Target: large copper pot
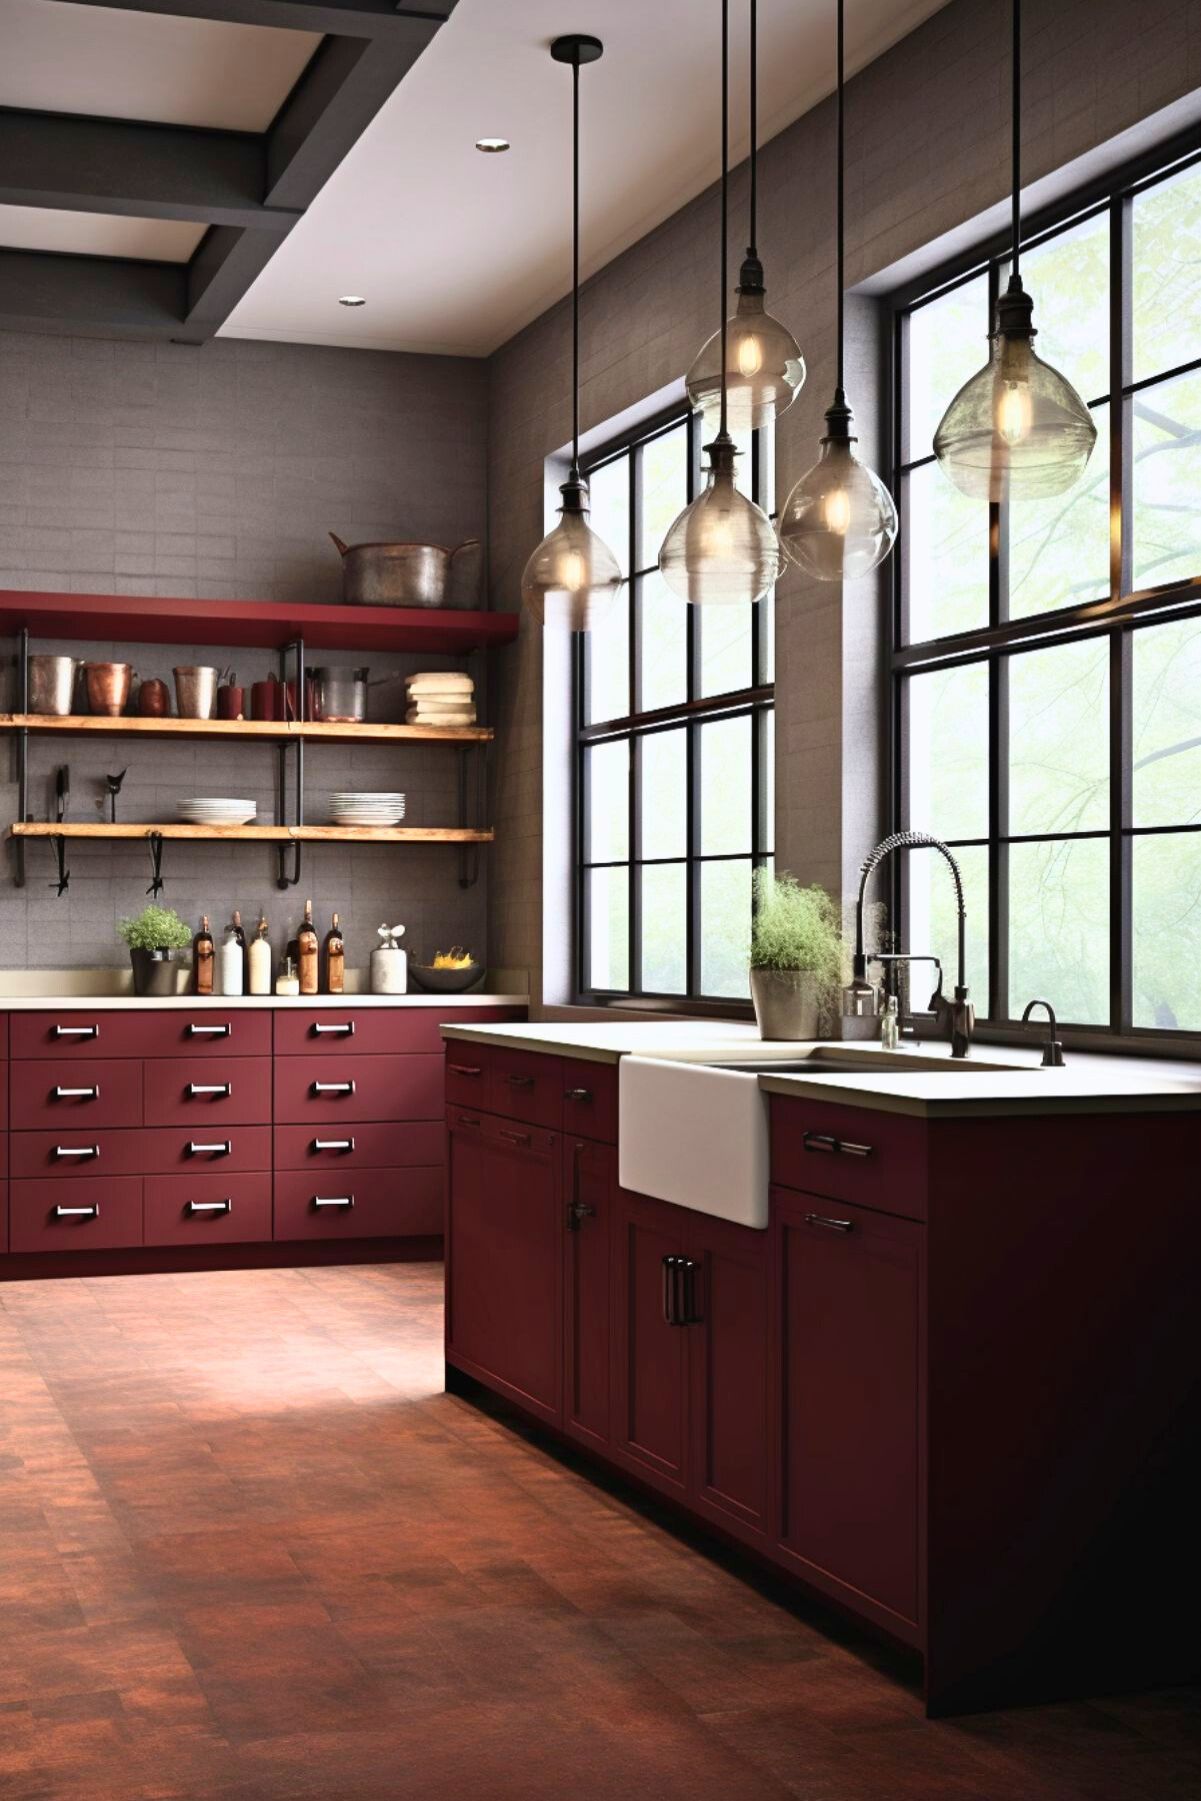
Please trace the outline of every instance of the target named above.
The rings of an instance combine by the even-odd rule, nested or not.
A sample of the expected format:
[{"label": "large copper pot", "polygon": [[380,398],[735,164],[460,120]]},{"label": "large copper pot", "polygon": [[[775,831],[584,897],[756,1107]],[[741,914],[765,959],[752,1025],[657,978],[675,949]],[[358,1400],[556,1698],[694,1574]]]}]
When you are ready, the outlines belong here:
[{"label": "large copper pot", "polygon": [[122,714],[128,701],[133,673],[131,666],[125,663],[105,662],[89,662],[84,665],[89,706],[93,714],[118,718]]}]

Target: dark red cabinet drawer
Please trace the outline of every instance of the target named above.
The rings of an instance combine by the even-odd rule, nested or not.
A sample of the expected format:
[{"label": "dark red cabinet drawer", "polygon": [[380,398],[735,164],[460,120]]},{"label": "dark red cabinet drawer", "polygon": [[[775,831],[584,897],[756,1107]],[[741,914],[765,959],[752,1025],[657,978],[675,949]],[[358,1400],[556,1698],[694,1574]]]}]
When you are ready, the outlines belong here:
[{"label": "dark red cabinet drawer", "polygon": [[269,1011],[222,1009],[220,1002],[205,1001],[196,1008],[143,1016],[141,1043],[143,1056],[193,1057],[214,1055],[242,1057],[270,1056],[272,1047],[272,1023]]},{"label": "dark red cabinet drawer", "polygon": [[500,1023],[522,1017],[523,1008],[447,1008],[432,996],[428,1006],[384,1008],[297,1008],[275,1009],[275,1049],[277,1055],[299,1055],[339,1047],[355,1054],[442,1053],[442,1023]]},{"label": "dark red cabinet drawer", "polygon": [[271,1061],[268,1057],[243,1059],[227,1056],[221,1059],[171,1058],[145,1064],[144,1118],[148,1126],[182,1125],[207,1138],[211,1127],[232,1123],[269,1123],[271,1118]]},{"label": "dark red cabinet drawer", "polygon": [[356,1121],[436,1120],[442,1115],[442,1059],[439,1055],[353,1056],[338,1052],[305,1058],[289,1057],[277,1059],[274,1068],[274,1117],[280,1123],[313,1123],[345,1125]]},{"label": "dark red cabinet drawer", "polygon": [[272,1179],[269,1173],[230,1176],[225,1173],[199,1172],[193,1175],[157,1175],[147,1177],[144,1186],[144,1242],[149,1245],[181,1245],[259,1241],[268,1243],[272,1235]]},{"label": "dark red cabinet drawer", "polygon": [[223,1008],[220,1001],[198,1000],[194,1007],[158,1011],[80,1010],[47,1011],[17,1015],[13,1031],[13,1055],[20,1058],[87,1056],[105,1058],[225,1054],[269,1056],[271,1049],[271,1013]]},{"label": "dark red cabinet drawer", "polygon": [[444,1171],[441,1166],[400,1170],[382,1169],[281,1173],[275,1179],[275,1239],[281,1240],[441,1235],[443,1227]]},{"label": "dark red cabinet drawer", "polygon": [[518,1050],[494,1048],[490,1064],[488,1086],[488,1110],[494,1114],[557,1130],[562,1120],[563,1069],[559,1057]]},{"label": "dark red cabinet drawer", "polygon": [[927,1172],[927,1129],[924,1120],[886,1112],[773,1096],[771,1102],[771,1181],[801,1191],[848,1201],[879,1211],[919,1220],[926,1218]]},{"label": "dark red cabinet drawer", "polygon": [[15,1253],[132,1247],[142,1244],[142,1182],[138,1176],[79,1181],[69,1178],[33,1181],[17,1180],[10,1184],[10,1250]]},{"label": "dark red cabinet drawer", "polygon": [[271,1132],[268,1126],[239,1126],[220,1131],[191,1133],[179,1127],[88,1132],[82,1128],[55,1132],[20,1132],[12,1134],[10,1154],[12,1176],[25,1178],[135,1174],[190,1169],[270,1170],[271,1164]]},{"label": "dark red cabinet drawer", "polygon": [[104,1060],[89,1060],[15,1062],[10,1066],[11,1114],[26,1129],[75,1130],[91,1131],[100,1126],[135,1127],[142,1123],[142,1066],[140,1061]]},{"label": "dark red cabinet drawer", "polygon": [[146,1022],[155,1016],[147,1014],[65,1008],[60,1011],[24,1012],[13,1016],[11,1028],[11,1053],[17,1059],[54,1057],[59,1058],[86,1055],[90,1058],[117,1058],[142,1056],[146,1040]]},{"label": "dark red cabinet drawer", "polygon": [[559,1065],[562,1087],[562,1129],[567,1134],[576,1134],[609,1143],[617,1142],[618,1082],[616,1065],[580,1059],[561,1059]]},{"label": "dark red cabinet drawer", "polygon": [[396,1168],[438,1164],[443,1159],[443,1128],[439,1121],[353,1123],[345,1128],[337,1126],[283,1125],[274,1128],[274,1167],[284,1169]]},{"label": "dark red cabinet drawer", "polygon": [[448,1104],[487,1110],[490,1101],[489,1088],[492,1051],[489,1047],[462,1041],[447,1041],[445,1052],[445,1099]]}]

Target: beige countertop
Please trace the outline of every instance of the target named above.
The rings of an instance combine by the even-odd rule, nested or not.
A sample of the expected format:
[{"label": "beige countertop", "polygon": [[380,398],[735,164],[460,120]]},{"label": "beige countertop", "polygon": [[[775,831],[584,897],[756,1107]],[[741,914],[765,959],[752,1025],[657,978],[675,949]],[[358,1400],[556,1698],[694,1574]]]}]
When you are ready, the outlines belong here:
[{"label": "beige countertop", "polygon": [[419,1008],[451,1013],[460,1008],[528,1005],[528,996],[477,992],[460,995],[438,995],[412,992],[406,995],[375,995],[367,993],[325,994],[302,996],[200,996],[183,994],[169,997],[142,997],[129,993],[70,995],[54,993],[42,995],[6,995],[0,992],[0,1014],[30,1011],[67,1011],[115,1009],[125,1011],[194,1010],[212,1007],[228,1010],[275,1008],[306,1009]]},{"label": "beige countertop", "polygon": [[457,1025],[450,1023],[443,1027],[443,1037],[615,1064],[626,1054],[687,1055],[690,1059],[730,1053],[744,1055],[763,1048],[757,1029],[751,1024],[685,1020],[666,1020],[651,1022],[595,1022],[577,1025],[532,1023]]}]

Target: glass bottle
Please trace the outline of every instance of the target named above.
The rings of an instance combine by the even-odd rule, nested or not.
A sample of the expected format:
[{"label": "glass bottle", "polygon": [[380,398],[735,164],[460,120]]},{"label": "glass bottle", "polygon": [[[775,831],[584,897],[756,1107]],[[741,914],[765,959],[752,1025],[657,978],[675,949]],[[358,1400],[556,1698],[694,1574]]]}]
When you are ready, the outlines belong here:
[{"label": "glass bottle", "polygon": [[213,994],[214,972],[214,944],[209,927],[209,916],[202,916],[201,927],[194,937],[192,949],[193,983],[196,994],[209,995]]},{"label": "glass bottle", "polygon": [[248,988],[247,949],[247,942],[240,911],[236,908],[232,914],[232,925],[242,958],[242,982],[239,992],[246,993]]},{"label": "glass bottle", "polygon": [[248,976],[248,992],[252,995],[269,995],[271,990],[272,956],[266,917],[261,913],[255,937],[249,944],[247,954]]},{"label": "glass bottle", "polygon": [[313,923],[312,902],[309,898],[305,904],[304,919],[297,936],[297,961],[299,980],[299,993],[306,995],[316,995],[319,991],[319,940]]},{"label": "glass bottle", "polygon": [[881,1021],[880,1042],[883,1049],[892,1051],[898,1049],[899,1039],[899,1021],[897,996],[889,994]]},{"label": "glass bottle", "polygon": [[324,990],[331,994],[341,994],[344,990],[344,941],[340,927],[338,912],[333,912],[331,928],[324,941]]},{"label": "glass bottle", "polygon": [[280,970],[276,978],[275,987],[276,994],[282,996],[297,996],[301,990],[294,960],[289,956],[285,955],[282,961]]},{"label": "glass bottle", "polygon": [[240,996],[244,991],[244,949],[239,943],[235,926],[232,921],[227,927],[219,955],[219,987],[222,994],[228,996]]}]

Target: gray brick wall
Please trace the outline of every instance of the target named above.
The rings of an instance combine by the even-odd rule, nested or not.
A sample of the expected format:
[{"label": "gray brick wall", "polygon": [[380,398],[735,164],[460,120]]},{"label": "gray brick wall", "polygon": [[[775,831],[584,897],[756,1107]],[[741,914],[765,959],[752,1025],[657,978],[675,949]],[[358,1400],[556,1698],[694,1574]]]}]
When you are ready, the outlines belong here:
[{"label": "gray brick wall", "polygon": [[[480,361],[229,341],[193,348],[0,333],[0,588],[196,597],[201,621],[204,597],[331,602],[340,598],[340,563],[325,533],[332,527],[345,539],[408,538],[452,544],[484,532],[486,376]],[[168,844],[164,900],[191,919],[206,911],[220,922],[238,905],[246,918],[262,905],[280,942],[310,893],[323,920],[335,906],[344,917],[350,962],[364,963],[380,921],[408,923],[407,943],[422,956],[460,940],[486,955],[487,857],[479,883],[465,893],[458,885],[458,852],[451,848],[306,847],[301,887],[277,890],[273,849]],[[116,920],[143,905],[150,871],[144,846],[73,845],[71,891],[55,898],[50,847],[30,846],[28,886],[18,891],[0,869],[0,966],[118,965],[125,955],[114,934]],[[105,772],[129,766],[119,807],[122,819],[169,818],[177,795],[246,793],[272,818],[275,764],[269,748],[54,740],[34,743],[31,762],[31,808],[49,817],[57,764],[70,764],[73,820],[101,818]],[[454,823],[457,753],[433,748],[321,747],[307,757],[308,818],[320,820],[322,796],[338,786],[403,788],[414,824]],[[273,669],[269,653],[99,643],[56,647],[91,657],[123,656],[144,676],[170,675],[175,663],[222,661],[246,683]],[[449,659],[322,653],[310,660],[367,663],[372,671],[371,717],[403,718],[403,674],[417,667],[464,666]],[[0,809],[6,822],[16,815],[15,756],[7,745],[0,766]]]}]

